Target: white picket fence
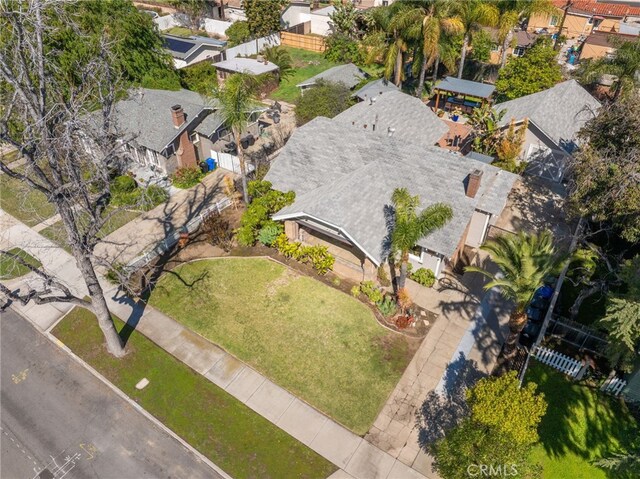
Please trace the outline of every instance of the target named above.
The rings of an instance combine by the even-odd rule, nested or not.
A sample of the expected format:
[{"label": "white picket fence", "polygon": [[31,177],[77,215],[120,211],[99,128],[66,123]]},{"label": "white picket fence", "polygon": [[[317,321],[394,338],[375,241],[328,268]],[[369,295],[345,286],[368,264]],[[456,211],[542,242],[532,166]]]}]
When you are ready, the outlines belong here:
[{"label": "white picket fence", "polygon": [[617,396],[621,393],[627,384],[626,381],[614,376],[609,378],[605,380],[600,389],[604,392],[612,395]]},{"label": "white picket fence", "polygon": [[542,347],[537,347],[532,351],[532,356],[539,361],[560,371],[568,375],[573,378],[576,378],[580,371],[583,365],[581,361],[576,360],[556,351]]}]

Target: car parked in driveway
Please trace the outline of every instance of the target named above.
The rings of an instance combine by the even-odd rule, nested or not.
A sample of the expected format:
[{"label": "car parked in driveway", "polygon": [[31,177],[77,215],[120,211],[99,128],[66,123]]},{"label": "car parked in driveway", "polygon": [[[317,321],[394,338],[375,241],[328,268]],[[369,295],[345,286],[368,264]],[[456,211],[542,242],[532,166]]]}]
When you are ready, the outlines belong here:
[{"label": "car parked in driveway", "polygon": [[537,290],[526,312],[528,320],[520,335],[519,343],[526,347],[531,347],[536,340],[539,334],[553,294],[553,288],[548,285],[544,285]]}]

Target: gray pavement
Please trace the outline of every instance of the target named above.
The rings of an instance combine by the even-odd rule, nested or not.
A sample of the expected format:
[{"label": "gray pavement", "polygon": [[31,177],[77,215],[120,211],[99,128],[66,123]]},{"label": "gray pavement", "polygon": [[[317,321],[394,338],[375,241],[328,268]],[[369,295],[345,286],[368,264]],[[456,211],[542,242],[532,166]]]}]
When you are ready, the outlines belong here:
[{"label": "gray pavement", "polygon": [[1,399],[1,421],[0,446],[1,450],[0,477],[10,479],[27,478],[57,479],[94,478],[222,478],[218,474],[177,441],[159,428],[104,384],[53,344],[15,312],[8,310],[0,317]]}]

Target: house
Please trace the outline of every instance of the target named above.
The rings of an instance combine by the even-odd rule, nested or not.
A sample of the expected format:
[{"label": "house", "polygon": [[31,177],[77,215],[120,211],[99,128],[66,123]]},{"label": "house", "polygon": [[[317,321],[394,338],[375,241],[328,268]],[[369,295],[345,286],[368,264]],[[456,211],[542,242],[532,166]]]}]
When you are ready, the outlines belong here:
[{"label": "house", "polygon": [[[640,5],[634,6],[623,3],[604,2],[593,0],[575,0],[570,3],[562,29],[561,35],[565,35],[568,39],[585,38],[594,31],[613,32],[619,32],[621,23],[628,17],[640,15]],[[529,18],[527,30],[531,32],[557,34],[567,5],[567,0],[551,0],[556,10],[551,14],[546,13],[534,14]]]},{"label": "house", "polygon": [[380,96],[384,93],[394,91],[399,91],[399,88],[393,83],[383,78],[368,83],[354,93],[353,96],[357,98],[359,102],[360,101],[367,101],[372,98],[376,98]]},{"label": "house", "polygon": [[[215,103],[194,92],[186,90],[175,91],[157,90],[140,88],[130,91],[129,96],[117,102],[114,109],[113,118],[114,127],[124,140],[124,148],[134,162],[162,177],[171,175],[177,168],[195,166],[206,158],[216,155],[216,151],[223,151],[224,146],[232,140],[218,112]],[[261,112],[257,110],[249,113],[251,125],[247,131],[257,136],[261,125],[256,121]],[[220,165],[235,172],[235,160],[225,157],[228,162]]]},{"label": "house", "polygon": [[318,117],[296,130],[273,164],[265,178],[281,191],[295,190],[296,198],[293,204],[282,209],[273,216],[274,220],[284,222],[286,235],[292,240],[327,246],[336,259],[334,270],[339,274],[356,280],[375,279],[377,268],[388,260],[391,212],[391,196],[395,188],[404,187],[422,199],[422,208],[438,202],[450,204],[454,218],[443,228],[420,240],[409,256],[414,267],[429,268],[439,277],[447,265],[453,265],[459,260],[466,246],[477,247],[484,241],[489,225],[494,223],[504,207],[508,195],[517,176],[495,167],[436,147],[418,145],[399,138],[372,134],[359,128],[346,128],[342,122]]},{"label": "house", "polygon": [[361,81],[366,79],[370,76],[354,64],[350,62],[349,64],[339,65],[328,69],[296,85],[301,91],[302,94],[306,89],[311,88],[320,80],[336,83],[342,83],[350,89],[354,89]]},{"label": "house", "polygon": [[217,61],[222,59],[222,52],[227,43],[223,41],[211,38],[198,36],[184,37],[169,35],[163,35],[165,50],[173,57],[175,68],[180,69],[206,60]]},{"label": "house", "polygon": [[363,130],[373,136],[391,137],[422,146],[433,146],[448,132],[449,128],[427,105],[417,98],[396,90],[378,96],[370,97],[368,101],[364,101],[356,104],[339,114],[333,119],[337,123]]},{"label": "house", "polygon": [[[524,55],[526,51],[534,45],[539,35],[525,30],[517,30],[514,35],[514,39],[511,45],[507,49],[507,56],[515,56],[520,57]],[[493,43],[490,55],[489,62],[493,64],[500,64],[502,56],[501,52],[502,46],[498,40],[498,30],[494,28],[486,27],[483,29],[491,36]]]},{"label": "house", "polygon": [[588,36],[582,45],[579,58],[583,60],[613,56],[617,50],[623,43],[640,40],[637,35],[629,35],[617,33],[598,32],[594,32]]},{"label": "house", "polygon": [[578,132],[595,114],[601,104],[573,79],[560,83],[547,90],[498,104],[493,107],[498,111],[507,110],[501,122],[501,126],[506,128],[512,120],[519,124],[528,119],[528,128],[520,157],[528,163],[526,172],[560,182],[563,177],[568,156],[579,146]]},{"label": "house", "polygon": [[242,73],[254,76],[256,76],[268,73],[273,73],[277,78],[279,71],[279,67],[275,64],[266,60],[238,57],[228,60],[224,60],[213,64],[217,71],[217,76],[220,83],[223,83],[227,76],[236,73]]},{"label": "house", "polygon": [[292,27],[297,27],[294,33],[305,34],[311,34],[323,36],[328,36],[333,32],[332,23],[329,15],[335,11],[335,7],[332,5],[322,8],[312,10],[310,2],[300,1],[291,1],[285,8],[281,15],[281,25],[284,30],[291,31]]}]

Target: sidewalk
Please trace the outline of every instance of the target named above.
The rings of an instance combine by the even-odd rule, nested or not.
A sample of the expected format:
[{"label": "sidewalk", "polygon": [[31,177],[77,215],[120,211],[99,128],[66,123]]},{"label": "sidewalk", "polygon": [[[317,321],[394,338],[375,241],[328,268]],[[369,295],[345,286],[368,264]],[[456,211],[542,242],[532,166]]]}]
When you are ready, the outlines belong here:
[{"label": "sidewalk", "polygon": [[[111,311],[147,337],[265,418],[340,468],[331,478],[336,479],[420,479],[426,477],[401,461],[345,428],[275,384],[233,356],[151,307],[135,303],[127,297],[118,296],[116,288],[105,281],[103,285]],[[85,294],[80,274],[71,255],[6,213],[0,210],[0,246],[5,247],[19,246],[40,260],[44,268],[56,273],[74,292]],[[44,305],[12,306],[44,331],[48,333],[72,306],[64,304]],[[30,274],[9,284],[16,287],[34,280]]]}]

